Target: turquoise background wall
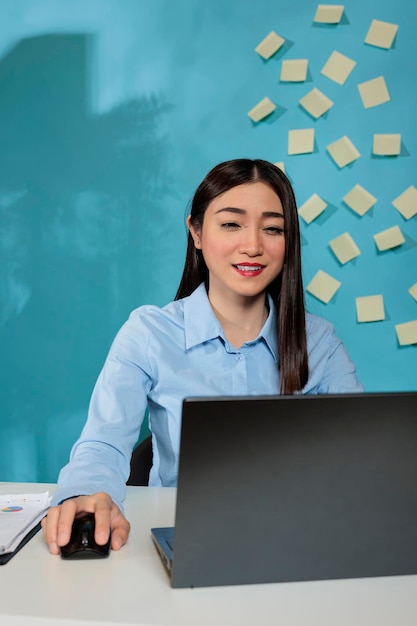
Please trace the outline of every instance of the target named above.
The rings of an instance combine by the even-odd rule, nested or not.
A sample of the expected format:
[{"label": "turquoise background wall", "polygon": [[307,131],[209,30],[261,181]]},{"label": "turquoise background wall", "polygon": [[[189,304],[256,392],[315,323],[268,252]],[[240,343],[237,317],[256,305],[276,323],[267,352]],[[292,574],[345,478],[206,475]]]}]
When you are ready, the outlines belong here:
[{"label": "turquoise background wall", "polygon": [[[173,298],[181,272],[185,248],[185,219],[188,201],[201,178],[217,162],[234,157],[256,157],[284,162],[300,205],[316,192],[329,204],[325,212],[309,225],[302,222],[305,285],[321,268],[343,284],[327,305],[307,294],[308,309],[334,322],[356,364],[368,391],[417,389],[417,345],[399,346],[394,325],[417,319],[417,303],[407,291],[417,280],[417,216],[406,219],[392,206],[392,200],[417,181],[415,115],[417,108],[417,5],[407,0],[353,0],[346,2],[342,22],[336,26],[313,24],[317,3],[310,0],[209,1],[129,0],[2,0],[0,31],[0,273],[1,437],[0,480],[54,481],[85,420],[90,394],[114,334],[133,308],[144,303],[164,304]],[[365,110],[356,85],[383,74],[391,96],[390,102]],[[355,297],[375,294],[384,294],[386,320],[366,323],[356,321]],[[328,79],[319,72],[334,49],[358,62],[343,86]],[[400,25],[393,46],[387,51],[363,43],[373,18]],[[362,156],[350,166],[339,169],[328,155],[326,145],[347,134]],[[328,113],[316,120],[305,112],[297,101],[315,86],[335,102]],[[289,129],[315,128],[314,153],[292,156],[286,154]],[[347,207],[342,198],[357,183],[377,197],[376,205],[361,218]],[[329,241],[348,230],[363,254],[343,266],[330,251]],[[372,156],[373,133],[402,133],[401,155],[394,157]],[[278,80],[283,59],[309,58],[307,82],[283,83]],[[401,247],[378,253],[372,235],[397,224],[407,240]],[[253,50],[272,29],[287,40],[282,49],[266,62]],[[246,113],[266,95],[279,106],[271,116],[254,125]]]}]

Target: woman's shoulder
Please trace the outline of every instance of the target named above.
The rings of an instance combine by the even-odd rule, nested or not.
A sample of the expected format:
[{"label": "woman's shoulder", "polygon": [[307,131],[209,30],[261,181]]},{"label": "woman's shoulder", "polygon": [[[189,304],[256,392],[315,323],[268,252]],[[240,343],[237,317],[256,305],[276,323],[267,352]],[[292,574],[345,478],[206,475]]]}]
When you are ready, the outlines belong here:
[{"label": "woman's shoulder", "polygon": [[[140,306],[132,310],[128,318],[119,329],[113,341],[111,348],[111,352],[122,353],[126,355],[138,355],[138,351],[145,354],[150,346],[161,341],[168,337],[182,336],[184,332],[184,319],[181,302],[171,302],[164,306],[150,305],[148,304]],[[137,361],[137,356],[133,360]]]},{"label": "woman's shoulder", "polygon": [[312,338],[317,337],[323,337],[324,335],[333,336],[335,333],[335,328],[333,324],[324,318],[307,312],[306,317],[306,327],[307,337]]},{"label": "woman's shoulder", "polygon": [[130,314],[127,323],[130,323],[134,325],[145,325],[157,323],[168,323],[178,321],[183,319],[184,304],[183,300],[179,300],[170,302],[163,306],[148,304],[142,305],[134,309]]},{"label": "woman's shoulder", "polygon": [[138,323],[155,322],[160,321],[169,323],[171,322],[176,323],[184,321],[185,311],[192,315],[199,313],[207,307],[208,301],[204,285],[200,285],[197,289],[188,296],[177,300],[172,301],[163,306],[151,305],[149,304],[140,306],[132,311],[128,319]]}]

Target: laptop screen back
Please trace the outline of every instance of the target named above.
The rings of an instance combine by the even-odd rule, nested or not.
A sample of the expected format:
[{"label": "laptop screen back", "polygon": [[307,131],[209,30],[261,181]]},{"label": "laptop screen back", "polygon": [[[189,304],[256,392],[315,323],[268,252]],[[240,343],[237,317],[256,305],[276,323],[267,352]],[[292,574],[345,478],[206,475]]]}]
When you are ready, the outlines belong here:
[{"label": "laptop screen back", "polygon": [[417,393],[351,395],[188,399],[184,401],[180,453],[172,577],[173,587],[185,587],[343,578],[417,573]]}]

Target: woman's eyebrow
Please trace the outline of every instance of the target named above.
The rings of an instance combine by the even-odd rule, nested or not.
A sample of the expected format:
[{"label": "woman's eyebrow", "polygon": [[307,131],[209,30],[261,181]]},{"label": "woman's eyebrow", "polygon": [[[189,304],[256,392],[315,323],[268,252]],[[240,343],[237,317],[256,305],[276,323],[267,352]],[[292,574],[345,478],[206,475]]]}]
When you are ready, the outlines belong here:
[{"label": "woman's eyebrow", "polygon": [[282,213],[273,211],[266,211],[262,213],[263,218],[264,217],[273,217],[280,218],[284,219],[284,215]]},{"label": "woman's eyebrow", "polygon": [[246,214],[246,210],[244,209],[232,207],[224,207],[219,209],[214,213],[217,214],[224,212],[229,212],[237,214]]},{"label": "woman's eyebrow", "polygon": [[[235,207],[224,207],[219,209],[214,213],[217,214],[224,212],[229,212],[242,215],[246,214],[248,212],[244,209]],[[264,211],[262,214],[263,217],[272,218],[280,218],[284,219],[284,215],[282,213],[274,211]]]}]

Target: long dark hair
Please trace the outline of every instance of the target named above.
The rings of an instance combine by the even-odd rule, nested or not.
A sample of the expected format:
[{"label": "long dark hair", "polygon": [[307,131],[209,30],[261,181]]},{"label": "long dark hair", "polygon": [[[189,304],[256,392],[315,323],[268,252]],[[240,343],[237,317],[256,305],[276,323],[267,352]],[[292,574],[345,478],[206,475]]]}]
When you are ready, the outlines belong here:
[{"label": "long dark hair", "polygon": [[[284,394],[292,394],[302,389],[308,381],[308,362],[305,317],[304,294],[301,269],[301,252],[298,214],[293,189],[288,179],[282,171],[271,163],[263,160],[236,159],[221,163],[212,169],[201,182],[194,195],[191,206],[190,219],[193,226],[198,229],[202,228],[206,209],[213,199],[238,185],[257,182],[262,182],[270,186],[281,200],[284,213],[285,235],[285,254],[282,272],[268,287],[268,292],[271,296],[277,309],[277,331],[279,350],[279,362],[280,392]],[[189,232],[184,269],[175,300],[189,296],[203,281],[208,289],[208,271],[201,250],[195,248],[193,240]]]}]

